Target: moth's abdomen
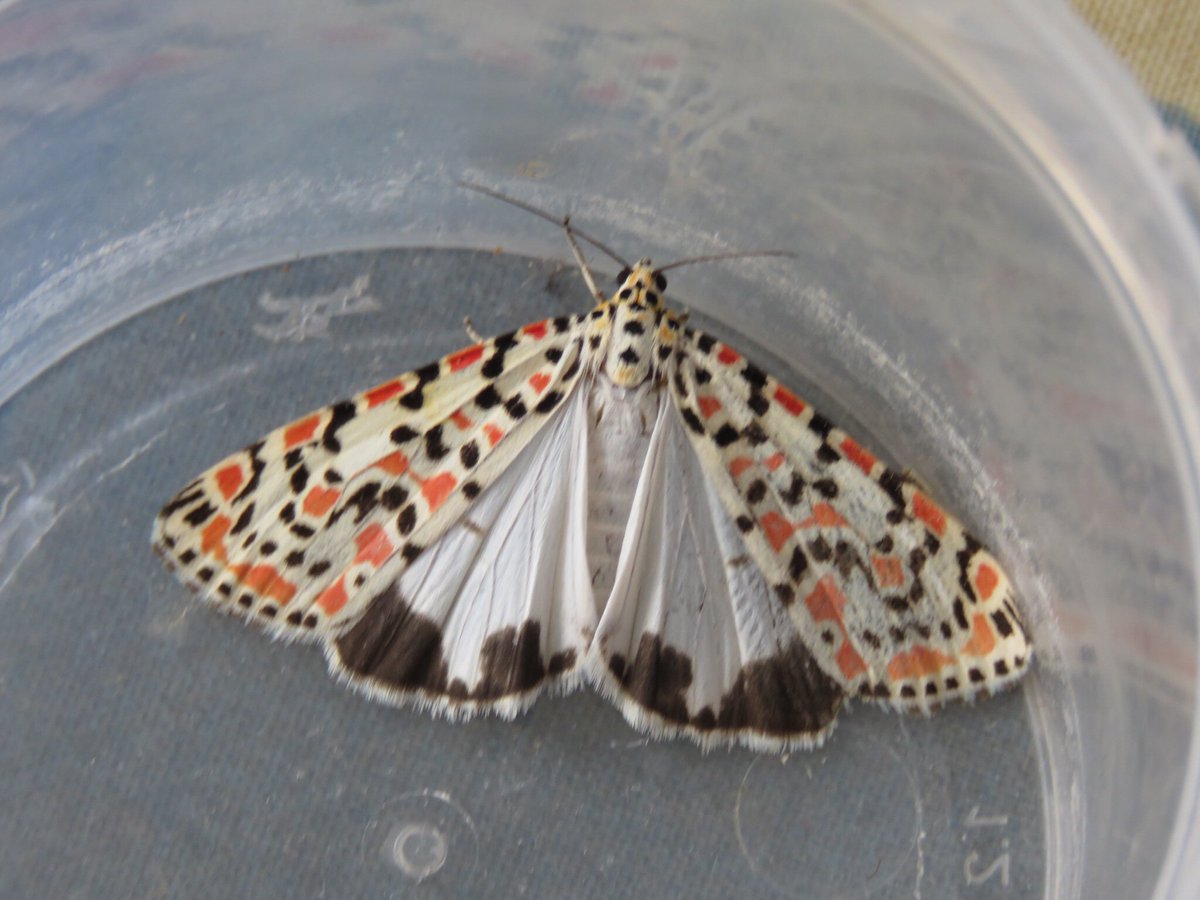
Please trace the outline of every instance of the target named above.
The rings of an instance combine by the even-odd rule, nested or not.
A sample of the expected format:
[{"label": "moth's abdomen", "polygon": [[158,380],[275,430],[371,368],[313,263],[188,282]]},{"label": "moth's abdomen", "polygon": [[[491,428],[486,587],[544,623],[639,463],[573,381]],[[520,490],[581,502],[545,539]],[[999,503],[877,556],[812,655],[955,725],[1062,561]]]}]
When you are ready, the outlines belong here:
[{"label": "moth's abdomen", "polygon": [[588,401],[588,509],[587,554],[592,587],[598,608],[602,608],[610,596],[636,490],[663,394],[645,381],[637,388],[630,389],[617,386],[607,377],[599,375],[591,386]]}]

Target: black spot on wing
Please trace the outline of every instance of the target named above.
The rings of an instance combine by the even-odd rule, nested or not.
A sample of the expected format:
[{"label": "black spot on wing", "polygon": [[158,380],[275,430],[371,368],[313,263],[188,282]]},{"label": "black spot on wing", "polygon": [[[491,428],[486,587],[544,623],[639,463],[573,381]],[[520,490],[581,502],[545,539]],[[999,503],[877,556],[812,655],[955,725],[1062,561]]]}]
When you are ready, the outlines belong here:
[{"label": "black spot on wing", "polygon": [[230,530],[231,535],[240,534],[250,523],[253,519],[255,511],[255,504],[252,502],[247,505],[233,525]]},{"label": "black spot on wing", "polygon": [[502,402],[502,398],[494,385],[489,384],[483,388],[475,395],[474,400],[475,405],[481,409],[489,409]]},{"label": "black spot on wing", "polygon": [[440,423],[427,430],[424,438],[425,444],[425,453],[428,459],[435,461],[439,460],[446,456],[449,452],[449,448],[445,445],[443,434],[443,427]]},{"label": "black spot on wing", "polygon": [[494,339],[492,343],[493,349],[492,355],[485,361],[480,371],[484,378],[496,378],[503,373],[505,366],[505,356],[510,349],[517,345],[518,341],[514,332],[509,332]]},{"label": "black spot on wing", "polygon": [[393,429],[390,435],[390,440],[397,445],[402,445],[410,442],[421,436],[418,432],[406,424],[403,424]]},{"label": "black spot on wing", "polygon": [[335,453],[341,451],[341,444],[337,437],[337,432],[355,417],[357,413],[355,402],[349,400],[345,400],[332,405],[330,412],[330,419],[323,432],[321,441],[323,446],[331,453]]},{"label": "black spot on wing", "polygon": [[198,487],[191,490],[186,490],[180,493],[162,508],[159,514],[160,517],[164,518],[168,517],[176,511],[190,505],[203,496],[205,492],[202,488]]},{"label": "black spot on wing", "polygon": [[249,496],[257,489],[260,483],[262,473],[266,466],[266,462],[259,455],[265,443],[261,440],[245,448],[244,452],[250,457],[251,469],[251,477],[232,501],[235,504]]},{"label": "black spot on wing", "polygon": [[187,513],[184,517],[185,522],[192,527],[198,527],[208,520],[213,515],[217,512],[217,508],[206,501],[201,504]]}]

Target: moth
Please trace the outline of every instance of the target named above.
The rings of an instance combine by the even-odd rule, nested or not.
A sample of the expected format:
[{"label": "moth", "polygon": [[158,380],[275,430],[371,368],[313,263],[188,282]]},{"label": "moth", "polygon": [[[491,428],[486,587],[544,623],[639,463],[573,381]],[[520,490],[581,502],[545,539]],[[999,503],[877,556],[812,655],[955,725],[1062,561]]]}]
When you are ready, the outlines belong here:
[{"label": "moth", "polygon": [[611,251],[564,220],[567,238],[597,303],[589,312],[546,319],[468,347],[285,425],[202,473],[164,506],[153,525],[153,544],[183,580],[213,606],[260,623],[273,636],[321,643],[332,673],[377,700],[424,707],[456,719],[487,712],[514,717],[547,688],[568,691],[586,681],[611,698],[633,726],[654,736],[686,736],[705,746],[740,744],[766,752],[816,746],[828,735],[844,702],[852,696],[917,713],[1013,684],[1029,666],[1032,651],[1009,580],[994,557],[908,475],[889,466],[736,349],[694,327],[664,303],[665,270],[644,259],[624,269],[610,297],[598,291],[575,236]]}]

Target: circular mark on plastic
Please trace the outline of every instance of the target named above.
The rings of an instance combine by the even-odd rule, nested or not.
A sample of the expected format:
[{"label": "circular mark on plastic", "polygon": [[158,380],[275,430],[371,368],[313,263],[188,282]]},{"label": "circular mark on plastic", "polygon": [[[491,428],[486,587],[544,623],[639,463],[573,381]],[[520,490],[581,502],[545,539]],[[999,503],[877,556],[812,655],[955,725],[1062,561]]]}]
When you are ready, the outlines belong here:
[{"label": "circular mark on plastic", "polygon": [[435,825],[427,823],[414,823],[402,827],[391,841],[392,859],[404,873],[419,882],[438,872],[446,864],[449,843],[446,834]]},{"label": "circular mark on plastic", "polygon": [[372,864],[381,863],[402,882],[393,896],[403,896],[409,886],[431,880],[450,889],[466,882],[478,863],[478,840],[473,820],[463,807],[444,791],[427,790],[402,795],[384,806],[366,827],[363,842],[364,857]]},{"label": "circular mark on plastic", "polygon": [[786,761],[760,756],[747,768],[735,805],[735,829],[742,854],[756,874],[783,895],[812,899],[896,893],[896,879],[921,878],[921,800],[909,763],[890,746],[858,734],[854,742],[840,742],[835,750],[792,754]]}]

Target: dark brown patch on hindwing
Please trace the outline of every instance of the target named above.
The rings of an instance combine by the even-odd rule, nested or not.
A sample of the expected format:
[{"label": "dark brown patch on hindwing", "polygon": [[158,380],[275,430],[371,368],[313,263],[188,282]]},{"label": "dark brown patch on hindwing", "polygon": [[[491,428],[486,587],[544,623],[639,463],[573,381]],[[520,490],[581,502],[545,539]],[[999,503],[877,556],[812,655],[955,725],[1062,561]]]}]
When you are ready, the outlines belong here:
[{"label": "dark brown patch on hindwing", "polygon": [[518,628],[510,626],[488,635],[481,648],[477,683],[472,689],[457,679],[450,683],[441,625],[415,612],[392,584],[371,601],[360,621],[334,641],[340,660],[348,671],[400,691],[419,691],[460,701],[492,701],[532,691],[549,677],[559,676],[574,667],[574,650],[561,651],[552,657],[548,665],[542,660],[539,623],[529,619]]},{"label": "dark brown patch on hindwing", "polygon": [[821,670],[806,647],[797,640],[778,655],[746,664],[715,710],[705,707],[692,716],[687,711],[686,693],[693,680],[693,660],[679,650],[663,644],[660,637],[647,632],[642,635],[633,661],[614,653],[608,666],[622,689],[635,702],[669,722],[704,732],[752,732],[778,737],[813,735],[827,727],[835,718],[844,697],[843,689]]},{"label": "dark brown patch on hindwing", "polygon": [[374,679],[396,689],[405,690],[418,689],[437,694],[447,693],[448,666],[444,658],[441,627],[428,618],[415,613],[400,596],[396,585],[392,584],[372,600],[361,619],[335,641],[339,657],[346,668],[355,674]]}]

